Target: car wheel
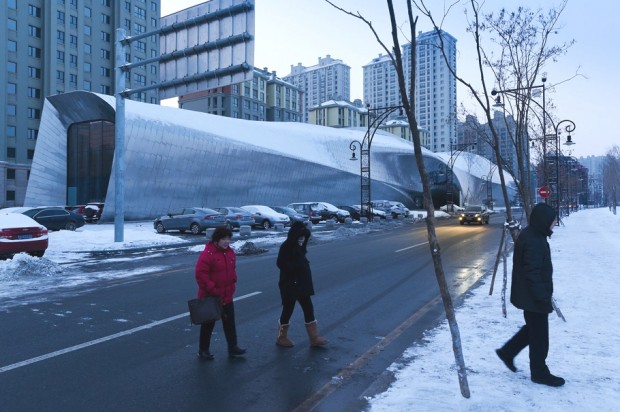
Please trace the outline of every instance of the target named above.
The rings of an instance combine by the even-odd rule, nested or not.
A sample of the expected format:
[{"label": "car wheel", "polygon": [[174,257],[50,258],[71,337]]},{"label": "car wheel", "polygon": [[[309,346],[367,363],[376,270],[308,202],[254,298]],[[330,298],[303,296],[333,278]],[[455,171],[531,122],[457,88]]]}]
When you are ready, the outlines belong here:
[{"label": "car wheel", "polygon": [[262,227],[266,230],[272,229],[271,228],[272,226],[270,221],[268,220],[264,220],[262,223]]},{"label": "car wheel", "polygon": [[30,255],[35,257],[39,257],[39,258],[44,256],[45,252],[45,250],[41,250],[39,251],[35,251],[30,253]]},{"label": "car wheel", "polygon": [[65,230],[74,231],[76,230],[76,223],[74,222],[67,222],[65,225]]},{"label": "car wheel", "polygon": [[197,223],[192,223],[190,227],[190,228],[192,234],[197,235],[201,233],[202,231],[200,227]]},{"label": "car wheel", "polygon": [[164,223],[158,222],[156,226],[156,232],[160,234],[167,232],[165,228],[163,224]]}]

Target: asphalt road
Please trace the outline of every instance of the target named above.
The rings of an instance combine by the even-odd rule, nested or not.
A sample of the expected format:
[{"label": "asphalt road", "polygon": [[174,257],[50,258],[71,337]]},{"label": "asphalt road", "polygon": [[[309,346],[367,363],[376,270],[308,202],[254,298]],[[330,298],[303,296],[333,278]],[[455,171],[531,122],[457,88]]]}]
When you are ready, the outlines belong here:
[{"label": "asphalt road", "polygon": [[[297,345],[287,350],[274,345],[280,306],[275,263],[276,247],[259,256],[239,256],[236,310],[239,344],[249,350],[245,359],[228,359],[221,325],[216,325],[211,347],[215,361],[199,361],[196,356],[199,327],[189,325],[186,301],[197,293],[193,275],[197,254],[173,248],[164,253],[155,253],[146,259],[112,264],[103,258],[83,270],[134,270],[136,265],[156,268],[138,276],[50,293],[42,302],[13,307],[0,313],[0,410],[7,411],[325,411],[359,411],[365,409],[364,397],[385,389],[392,376],[385,369],[429,329],[445,318],[427,244],[425,224],[404,224],[387,230],[338,240],[310,242],[309,253],[316,293],[313,299],[320,333],[330,341],[326,348],[309,349],[299,306],[293,316],[289,335]],[[472,285],[492,270],[504,216],[493,216],[487,226],[460,226],[454,219],[440,224],[438,231],[444,268],[456,304]],[[435,348],[453,357],[451,347]]]}]

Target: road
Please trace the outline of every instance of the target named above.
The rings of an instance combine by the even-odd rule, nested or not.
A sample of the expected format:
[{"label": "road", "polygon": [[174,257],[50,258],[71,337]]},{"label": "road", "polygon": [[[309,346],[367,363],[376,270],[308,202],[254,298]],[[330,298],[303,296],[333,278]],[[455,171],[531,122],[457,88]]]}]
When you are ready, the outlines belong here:
[{"label": "road", "polygon": [[[313,299],[321,334],[331,341],[326,348],[309,349],[299,306],[293,316],[289,335],[297,345],[287,350],[274,345],[280,306],[274,248],[259,256],[239,256],[237,299],[235,305],[240,346],[249,349],[245,359],[228,359],[221,325],[217,324],[211,347],[215,361],[199,361],[196,356],[199,327],[189,325],[186,301],[196,293],[193,271],[197,255],[174,250],[145,260],[108,264],[104,259],[98,264],[102,270],[130,270],[138,263],[155,269],[131,278],[55,292],[42,302],[13,307],[0,313],[0,395],[1,409],[9,411],[191,411],[357,411],[365,409],[364,397],[385,389],[392,376],[385,369],[428,330],[445,318],[427,244],[425,224],[419,223],[338,240],[310,242],[308,257],[313,271],[316,294]],[[461,226],[453,220],[441,223],[437,230],[445,272],[456,304],[472,285],[491,271],[501,232],[502,216],[493,216],[489,226]],[[451,347],[436,348],[453,357]],[[88,267],[95,275],[97,265]]]}]

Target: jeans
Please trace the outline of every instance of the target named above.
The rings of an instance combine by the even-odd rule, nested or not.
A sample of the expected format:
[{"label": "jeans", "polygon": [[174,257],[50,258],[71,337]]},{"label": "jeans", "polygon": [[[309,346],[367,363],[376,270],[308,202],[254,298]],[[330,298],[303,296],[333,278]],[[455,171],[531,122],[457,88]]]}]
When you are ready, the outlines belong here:
[{"label": "jeans", "polygon": [[532,376],[537,377],[544,376],[550,373],[546,363],[546,359],[548,354],[549,346],[548,314],[527,311],[523,311],[525,324],[501,349],[508,358],[513,359],[519,352],[527,346],[529,347],[530,371]]}]

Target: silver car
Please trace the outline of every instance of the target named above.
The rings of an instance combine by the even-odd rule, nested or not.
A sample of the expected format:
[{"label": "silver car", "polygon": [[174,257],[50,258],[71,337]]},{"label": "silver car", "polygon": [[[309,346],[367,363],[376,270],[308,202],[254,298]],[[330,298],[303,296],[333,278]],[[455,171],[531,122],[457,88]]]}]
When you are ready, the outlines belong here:
[{"label": "silver car", "polygon": [[240,228],[240,226],[254,226],[255,221],[250,212],[239,207],[218,207],[213,209],[225,215],[225,219],[230,228]]},{"label": "silver car", "polygon": [[189,208],[181,208],[172,210],[165,215],[158,218],[154,221],[154,227],[157,233],[164,233],[171,230],[177,230],[184,234],[188,230],[193,234],[200,234],[209,228],[215,228],[219,226],[226,225],[226,221],[224,215],[217,211],[207,208],[191,207]]}]

